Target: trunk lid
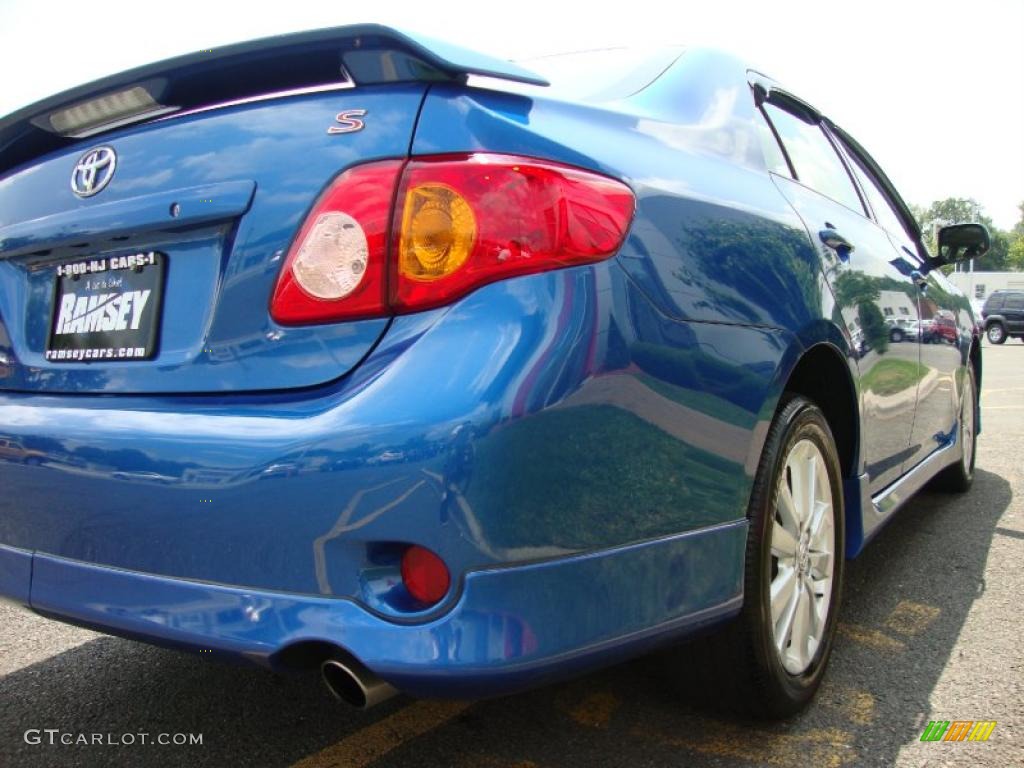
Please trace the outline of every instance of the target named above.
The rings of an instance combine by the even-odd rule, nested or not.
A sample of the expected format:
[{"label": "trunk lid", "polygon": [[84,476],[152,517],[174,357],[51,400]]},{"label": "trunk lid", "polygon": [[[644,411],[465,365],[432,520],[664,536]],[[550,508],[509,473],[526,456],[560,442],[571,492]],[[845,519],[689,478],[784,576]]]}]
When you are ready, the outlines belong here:
[{"label": "trunk lid", "polygon": [[[292,237],[323,187],[342,170],[354,163],[406,155],[425,86],[412,84],[341,90],[249,104],[162,120],[102,137],[102,145],[116,152],[116,168],[108,185],[99,193],[81,199],[71,189],[72,172],[94,145],[54,153],[0,180],[0,353],[8,358],[0,388],[44,392],[201,392],[278,389],[319,384],[346,374],[369,350],[386,327],[386,318],[310,327],[278,327],[268,315],[269,299]],[[74,361],[47,358],[61,298],[72,295],[69,318],[87,309],[102,322],[103,303],[144,287],[152,291],[150,323],[156,323],[154,355],[144,360],[103,359]],[[157,253],[163,269],[162,297],[159,285],[133,285],[118,268],[135,262],[124,258]],[[346,135],[327,134],[338,112],[364,108],[374,118],[372,129]],[[110,266],[110,271],[74,275],[58,296],[58,270],[91,265]],[[94,354],[98,337],[115,339],[100,346],[123,354],[122,341],[137,337],[112,335],[100,337],[72,333]],[[132,311],[128,301],[120,325],[131,325]]]},{"label": "trunk lid", "polygon": [[[275,390],[316,385],[343,376],[368,353],[387,327],[388,318],[303,327],[282,327],[269,318],[269,299],[291,241],[322,189],[345,168],[372,160],[407,157],[425,90],[432,81],[464,81],[469,73],[540,83],[542,79],[509,63],[377,25],[359,25],[259,40],[147,65],[51,97],[0,120],[0,390],[90,393],[161,393]],[[63,358],[69,344],[76,357]]]}]

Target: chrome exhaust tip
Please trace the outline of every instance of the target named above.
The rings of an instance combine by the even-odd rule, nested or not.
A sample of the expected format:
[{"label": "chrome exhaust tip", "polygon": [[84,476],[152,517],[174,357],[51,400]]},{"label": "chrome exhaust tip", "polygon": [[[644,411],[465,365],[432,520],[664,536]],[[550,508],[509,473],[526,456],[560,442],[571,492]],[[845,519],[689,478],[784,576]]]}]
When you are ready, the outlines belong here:
[{"label": "chrome exhaust tip", "polygon": [[397,694],[396,689],[379,678],[356,661],[333,658],[325,661],[321,664],[321,674],[326,687],[336,698],[358,709],[367,709],[383,702]]}]

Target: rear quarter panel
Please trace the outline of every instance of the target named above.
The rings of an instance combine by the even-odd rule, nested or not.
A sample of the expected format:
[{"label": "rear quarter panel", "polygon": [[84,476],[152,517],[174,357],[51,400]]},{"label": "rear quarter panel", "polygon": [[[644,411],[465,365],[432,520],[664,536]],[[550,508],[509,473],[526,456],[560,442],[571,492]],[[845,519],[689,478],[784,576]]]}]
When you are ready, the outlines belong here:
[{"label": "rear quarter panel", "polygon": [[[804,348],[826,342],[845,355],[847,341],[832,320],[833,303],[803,223],[776,190],[763,166],[748,85],[742,72],[711,55],[701,55],[666,83],[678,99],[671,113],[651,97],[600,109],[542,96],[435,85],[427,95],[413,147],[413,155],[484,151],[540,157],[595,170],[626,181],[637,194],[637,212],[630,234],[615,261],[593,267],[594,293],[577,293],[567,310],[574,315],[588,311],[589,301],[598,301],[590,362],[543,399],[532,402],[518,430],[531,431],[566,416],[576,404],[593,408],[591,444],[575,461],[561,464],[550,453],[562,438],[583,434],[578,424],[552,425],[538,468],[525,444],[502,440],[501,461],[480,461],[481,471],[501,474],[500,465],[524,467],[520,485],[523,514],[535,495],[554,493],[559,510],[579,509],[580,521],[586,520],[587,500],[599,498],[608,518],[575,530],[601,531],[583,545],[609,544],[743,518],[765,435],[786,379]],[[625,469],[638,445],[649,445],[663,439],[668,456],[699,454],[711,463],[664,473],[655,460],[647,473],[632,475]],[[585,467],[586,456],[605,455],[608,441],[621,450],[599,468]],[[633,442],[624,422],[635,418],[653,433]],[[625,482],[635,494],[624,498],[610,489]],[[504,525],[516,525],[521,516],[509,510]],[[697,91],[683,88],[701,72]],[[590,471],[607,482],[587,485]],[[569,479],[561,488],[553,480],[557,475]]]}]

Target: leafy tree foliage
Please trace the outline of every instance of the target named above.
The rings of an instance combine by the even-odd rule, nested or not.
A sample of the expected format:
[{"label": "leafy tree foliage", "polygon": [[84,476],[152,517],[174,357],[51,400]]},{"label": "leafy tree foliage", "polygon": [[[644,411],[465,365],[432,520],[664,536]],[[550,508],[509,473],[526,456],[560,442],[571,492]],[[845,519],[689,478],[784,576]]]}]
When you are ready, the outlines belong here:
[{"label": "leafy tree foliage", "polygon": [[1024,270],[1024,201],[1018,205],[1020,212],[1020,217],[1014,228],[1008,233],[1011,240],[1008,250],[1007,259],[1010,268],[1020,270]]}]

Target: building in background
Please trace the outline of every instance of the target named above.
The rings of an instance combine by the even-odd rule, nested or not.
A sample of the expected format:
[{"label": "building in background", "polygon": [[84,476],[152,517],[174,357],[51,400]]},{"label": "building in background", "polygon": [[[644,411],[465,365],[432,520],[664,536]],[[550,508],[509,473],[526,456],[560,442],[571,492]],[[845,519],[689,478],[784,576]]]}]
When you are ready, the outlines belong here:
[{"label": "building in background", "polygon": [[1014,271],[987,272],[983,271],[958,271],[947,276],[949,280],[961,290],[970,300],[977,314],[985,301],[995,290],[1024,290],[1024,272]]}]

